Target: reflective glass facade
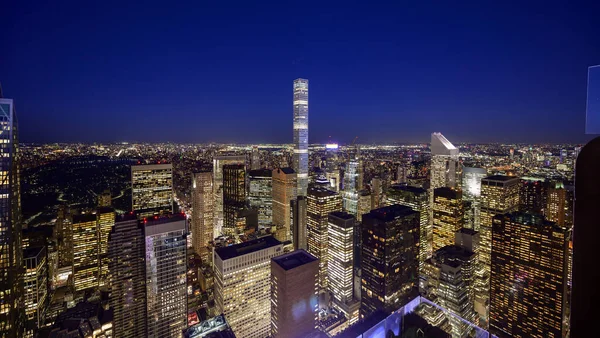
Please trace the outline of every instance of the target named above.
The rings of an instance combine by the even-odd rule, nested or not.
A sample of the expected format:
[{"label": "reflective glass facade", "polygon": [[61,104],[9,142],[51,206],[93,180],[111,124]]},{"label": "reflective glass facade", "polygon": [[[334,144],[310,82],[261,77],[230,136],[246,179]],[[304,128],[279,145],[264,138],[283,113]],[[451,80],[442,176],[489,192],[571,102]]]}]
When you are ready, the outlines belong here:
[{"label": "reflective glass facade", "polygon": [[214,237],[219,237],[222,233],[222,229],[224,221],[223,206],[223,166],[227,164],[245,164],[246,158],[245,156],[218,156],[213,158],[213,182],[214,204]]},{"label": "reflective glass facade", "polygon": [[308,128],[309,124],[308,97],[308,79],[295,79],[293,86],[293,96],[294,118],[293,126],[294,132],[293,140],[294,144],[293,169],[296,171],[298,180],[297,183],[297,195],[306,197],[308,185]]}]

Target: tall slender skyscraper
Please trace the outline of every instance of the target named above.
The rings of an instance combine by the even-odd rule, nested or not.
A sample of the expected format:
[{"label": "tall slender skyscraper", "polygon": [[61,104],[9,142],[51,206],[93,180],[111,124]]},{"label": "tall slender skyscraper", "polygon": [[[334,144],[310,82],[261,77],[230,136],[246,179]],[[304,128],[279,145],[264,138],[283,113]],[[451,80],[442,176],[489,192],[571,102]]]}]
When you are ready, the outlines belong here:
[{"label": "tall slender skyscraper", "polygon": [[202,247],[207,247],[209,242],[213,239],[214,233],[213,228],[214,224],[214,209],[213,180],[211,172],[198,172],[192,174],[192,217],[191,221],[193,238],[193,248],[195,253],[200,256]]},{"label": "tall slender skyscraper", "polygon": [[99,267],[99,241],[96,215],[90,214],[73,215],[73,281],[75,290],[79,291],[88,289],[98,287]]},{"label": "tall slender skyscraper", "polygon": [[224,219],[223,196],[223,166],[227,164],[244,164],[245,166],[246,157],[242,155],[238,156],[216,156],[213,160],[213,182],[214,204],[214,233],[213,237],[221,236]]},{"label": "tall slender skyscraper", "polygon": [[291,206],[290,202],[296,198],[297,180],[295,171],[290,168],[279,168],[272,171],[272,215],[273,223],[279,230],[276,236],[278,240],[283,241],[289,240],[291,229]]},{"label": "tall slender skyscraper", "polygon": [[433,248],[434,252],[446,246],[453,244],[456,232],[463,227],[464,222],[464,206],[461,192],[447,187],[434,188],[433,219]]},{"label": "tall slender skyscraper", "polygon": [[0,164],[0,186],[3,192],[0,196],[0,336],[13,337],[18,337],[22,331],[24,314],[23,309],[23,271],[21,238],[22,234],[19,167],[18,163],[19,149],[17,120],[13,100],[3,98],[0,88],[0,137],[1,143],[0,150],[2,157]]},{"label": "tall slender skyscraper", "polygon": [[98,234],[99,256],[99,286],[105,286],[108,282],[109,269],[108,242],[109,235],[115,223],[115,219],[116,215],[114,209],[109,207],[101,207],[97,209]]},{"label": "tall slender skyscraper", "polygon": [[150,165],[137,165],[131,166],[132,186],[132,210],[141,218],[149,216],[172,213],[173,211],[173,197],[172,164],[152,164]]},{"label": "tall slender skyscraper", "polygon": [[433,192],[433,189],[441,187],[448,187],[452,188],[456,187],[457,182],[456,169],[458,160],[459,150],[440,133],[438,131],[431,134],[431,178],[430,188]]},{"label": "tall slender skyscraper", "polygon": [[302,250],[307,250],[307,201],[306,196],[299,196],[291,202],[293,234],[293,246],[295,250],[304,249]]},{"label": "tall slender skyscraper", "polygon": [[110,305],[113,310],[114,337],[133,338],[146,336],[146,304],[145,245],[143,224],[132,214],[126,214],[118,218],[109,236],[108,250],[110,259],[109,264],[109,270],[111,290]]},{"label": "tall slender skyscraper", "polygon": [[293,168],[297,174],[297,195],[306,197],[308,185],[308,128],[309,124],[308,97],[308,80],[299,78],[294,80],[293,91],[294,121],[293,127],[294,129],[294,147]]},{"label": "tall slender skyscraper", "polygon": [[236,164],[223,165],[223,207],[224,221],[222,231],[223,235],[233,235],[244,229],[238,229],[236,224],[239,213],[245,208],[246,192],[245,165]]},{"label": "tall slender skyscraper", "polygon": [[358,160],[352,160],[347,163],[346,171],[344,175],[343,206],[345,211],[357,217],[358,201],[358,182],[359,170],[360,164]]}]

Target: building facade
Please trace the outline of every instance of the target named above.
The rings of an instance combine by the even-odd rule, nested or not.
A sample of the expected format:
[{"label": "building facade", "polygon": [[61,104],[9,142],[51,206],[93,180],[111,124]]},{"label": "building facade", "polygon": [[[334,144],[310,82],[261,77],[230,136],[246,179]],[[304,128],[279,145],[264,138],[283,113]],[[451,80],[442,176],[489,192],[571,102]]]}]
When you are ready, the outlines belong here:
[{"label": "building facade", "polygon": [[290,202],[296,198],[297,184],[296,172],[290,168],[277,168],[272,171],[272,213],[273,225],[282,230],[278,234],[277,239],[281,241],[289,240],[291,229],[291,206]]},{"label": "building facade", "polygon": [[290,253],[271,258],[271,337],[303,337],[313,332],[317,328],[318,308],[318,259],[304,250],[296,250]]},{"label": "building facade", "polygon": [[345,211],[357,217],[358,209],[358,185],[359,169],[360,165],[358,160],[352,160],[347,163],[346,170],[344,176],[343,204],[343,206]]},{"label": "building facade", "polygon": [[462,228],[464,224],[464,206],[461,192],[447,187],[442,187],[434,189],[433,218],[433,250],[436,251],[446,246],[454,244],[455,234],[458,230]]},{"label": "building facade", "polygon": [[295,250],[304,249],[302,250],[307,250],[307,200],[306,196],[298,196],[297,198],[291,201],[292,219],[293,233],[292,237],[293,242],[293,246]]},{"label": "building facade", "polygon": [[498,215],[493,218],[492,273],[490,295],[490,331],[502,337],[564,337],[565,331],[564,321],[567,301],[567,289],[568,249],[571,230],[559,226],[555,223],[544,220],[542,216],[518,212]]},{"label": "building facade", "polygon": [[45,312],[48,306],[49,302],[48,260],[46,247],[29,248],[24,250],[24,259],[25,273],[24,284],[25,306],[25,312],[27,317],[26,332],[37,333],[37,329],[41,328],[44,323]]},{"label": "building facade", "polygon": [[248,198],[249,206],[258,211],[258,224],[262,227],[267,227],[273,223],[272,214],[272,180],[273,182],[272,174],[272,170],[268,169],[256,169],[248,172]]},{"label": "building facade", "polygon": [[173,195],[172,164],[153,164],[149,165],[135,165],[131,166],[132,187],[132,209],[140,218],[171,213],[173,212]]},{"label": "building facade", "polygon": [[418,295],[419,275],[419,232],[420,224],[419,213],[406,206],[393,205],[373,210],[369,214],[363,215],[362,225],[361,286],[361,303],[360,316],[364,318],[378,310],[389,312],[396,310]]},{"label": "building facade", "polygon": [[281,242],[271,236],[261,238],[230,246],[214,249],[214,275],[215,287],[214,292],[216,311],[225,315],[236,337],[241,338],[254,337],[258,338],[267,337],[271,331],[271,259],[282,254],[283,250]]},{"label": "building facade", "polygon": [[239,231],[244,229],[239,229],[236,223],[239,213],[244,209],[246,201],[246,190],[245,165],[237,164],[223,165],[223,208],[224,220],[222,230],[222,234],[230,236],[241,232]]},{"label": "building facade", "polygon": [[306,197],[308,185],[308,128],[309,124],[308,95],[308,80],[299,78],[294,80],[293,89],[293,96],[294,118],[293,126],[294,130],[294,145],[293,168],[297,175],[297,194]]},{"label": "building facade", "polygon": [[307,202],[307,251],[319,259],[319,285],[322,291],[328,290],[327,283],[327,269],[328,255],[327,251],[328,247],[328,213],[342,210],[342,200],[340,195],[334,191],[323,188],[312,187],[308,189]]},{"label": "building facade", "polygon": [[214,204],[213,181],[212,172],[204,171],[206,172],[197,172],[192,174],[192,187],[191,191],[192,207],[192,214],[191,221],[193,241],[193,251],[200,257],[202,249],[208,246],[210,241],[214,240]]},{"label": "building facade", "polygon": [[75,291],[80,291],[93,288],[98,287],[99,283],[99,241],[97,219],[96,215],[90,214],[73,215],[73,282]]},{"label": "building facade", "polygon": [[115,219],[116,215],[114,209],[110,207],[99,207],[96,214],[97,216],[98,235],[99,255],[99,287],[105,286],[109,281],[109,268],[108,243],[109,235],[115,223]]},{"label": "building facade", "polygon": [[213,237],[217,237],[221,235],[224,222],[223,190],[223,166],[229,164],[241,164],[245,165],[246,161],[246,157],[242,154],[237,156],[217,156],[213,158],[213,182],[214,204],[214,233]]},{"label": "building facade", "polygon": [[187,269],[186,244],[187,230],[185,216],[177,214],[172,216],[149,220],[144,223],[145,250],[146,306],[147,337],[179,337],[187,325],[187,294],[186,275]]}]

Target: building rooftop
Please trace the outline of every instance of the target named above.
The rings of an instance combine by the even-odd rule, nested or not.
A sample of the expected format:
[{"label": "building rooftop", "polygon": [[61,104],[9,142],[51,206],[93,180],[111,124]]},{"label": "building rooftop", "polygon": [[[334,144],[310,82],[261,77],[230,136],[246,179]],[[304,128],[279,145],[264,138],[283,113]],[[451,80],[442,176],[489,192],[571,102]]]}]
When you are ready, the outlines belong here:
[{"label": "building rooftop", "polygon": [[256,170],[252,170],[248,171],[248,176],[251,177],[266,177],[271,178],[272,176],[272,170],[270,169],[254,169]]},{"label": "building rooftop", "polygon": [[289,167],[284,167],[286,168],[278,168],[273,171],[279,173],[283,172],[285,174],[293,174],[296,172],[293,169]]},{"label": "building rooftop", "polygon": [[313,186],[308,188],[307,196],[308,195],[310,195],[318,197],[324,197],[337,195],[338,193],[336,192],[320,186]]},{"label": "building rooftop", "polygon": [[267,236],[256,239],[252,240],[238,244],[225,247],[217,248],[216,247],[215,252],[222,260],[226,260],[254,252],[276,246],[283,244],[272,236]]},{"label": "building rooftop", "polygon": [[432,155],[458,155],[458,149],[439,132],[435,132],[431,134],[431,151]]},{"label": "building rooftop", "polygon": [[30,247],[23,250],[23,259],[34,258],[38,256],[44,249],[43,245],[42,247]]},{"label": "building rooftop", "polygon": [[98,207],[97,210],[97,214],[106,213],[114,212],[115,211],[114,208],[104,206],[106,207]]},{"label": "building rooftop", "polygon": [[462,194],[461,192],[451,188],[447,187],[442,187],[434,189],[434,196],[438,196],[447,198],[448,199],[460,199],[462,198]]},{"label": "building rooftop", "polygon": [[457,232],[466,234],[470,235],[474,235],[479,233],[478,232],[472,229],[466,228],[462,228],[457,231]]},{"label": "building rooftop", "polygon": [[409,207],[397,204],[394,205],[388,206],[377,209],[372,210],[367,214],[363,215],[363,219],[364,217],[370,218],[369,217],[383,221],[390,221],[395,219],[395,218],[413,214],[418,213]]},{"label": "building rooftop", "polygon": [[179,214],[172,214],[160,216],[156,216],[145,218],[144,217],[144,222],[146,226],[152,226],[167,223],[178,221],[185,221],[187,217],[183,214],[177,213]]},{"label": "building rooftop", "polygon": [[392,185],[390,191],[396,190],[397,191],[404,191],[412,193],[416,195],[422,194],[426,194],[426,190],[422,188],[413,186],[396,184]]},{"label": "building rooftop", "polygon": [[96,220],[96,215],[94,214],[79,214],[77,215],[73,215],[72,220],[73,224],[91,222],[95,222]]},{"label": "building rooftop", "polygon": [[173,167],[171,163],[164,163],[162,164],[148,164],[132,165],[131,168],[132,171],[155,170],[161,170],[172,169],[172,166]]},{"label": "building rooftop", "polygon": [[516,212],[504,214],[500,214],[493,217],[493,219],[500,219],[507,218],[511,221],[517,223],[525,225],[531,225],[541,227],[546,226],[551,227],[562,232],[568,230],[562,227],[555,223],[547,220],[541,215],[518,211],[520,212]]},{"label": "building rooftop", "polygon": [[519,177],[514,176],[498,175],[492,175],[484,178],[481,180],[490,181],[496,181],[505,182],[513,180],[519,180]]},{"label": "building rooftop", "polygon": [[464,247],[456,245],[449,245],[441,248],[436,251],[433,255],[438,262],[454,267],[458,267],[462,262],[471,259],[475,254],[475,253]]},{"label": "building rooftop", "polygon": [[353,215],[346,212],[340,211],[335,211],[328,214],[330,215],[328,216],[338,218],[344,220],[353,220],[355,217]]},{"label": "building rooftop", "polygon": [[318,260],[318,259],[303,249],[299,249],[289,253],[272,258],[272,261],[278,265],[282,268],[287,271],[298,267]]}]

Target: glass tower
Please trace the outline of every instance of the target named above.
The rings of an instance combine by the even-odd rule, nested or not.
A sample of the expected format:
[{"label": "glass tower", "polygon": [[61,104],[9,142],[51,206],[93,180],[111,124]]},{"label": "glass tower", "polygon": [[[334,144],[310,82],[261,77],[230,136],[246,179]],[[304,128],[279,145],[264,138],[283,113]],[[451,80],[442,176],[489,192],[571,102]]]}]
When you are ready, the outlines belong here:
[{"label": "glass tower", "polygon": [[196,253],[200,255],[202,247],[207,247],[209,242],[214,238],[213,221],[214,223],[214,210],[213,179],[212,174],[209,170],[208,172],[198,172],[192,174],[192,220],[193,248]]},{"label": "glass tower", "polygon": [[0,195],[0,336],[7,337],[14,337],[19,335],[23,321],[23,289],[22,278],[23,272],[21,238],[21,218],[20,186],[18,162],[18,153],[17,120],[12,99],[3,99],[0,89],[0,132],[1,145],[0,150],[2,154],[0,162],[0,187],[3,191]]},{"label": "glass tower", "polygon": [[293,168],[297,175],[297,192],[298,196],[306,196],[308,185],[308,99],[308,80],[299,78],[294,81],[293,105],[294,107],[294,121],[293,125],[294,131],[294,147]]},{"label": "glass tower", "polygon": [[135,211],[140,218],[173,212],[173,193],[172,164],[155,164],[151,165],[139,165],[131,166],[132,182],[132,210]]}]

